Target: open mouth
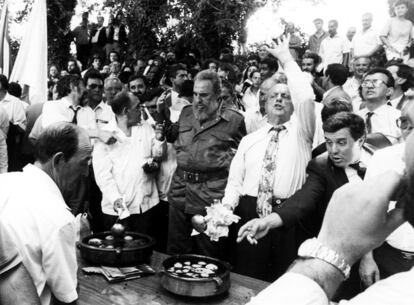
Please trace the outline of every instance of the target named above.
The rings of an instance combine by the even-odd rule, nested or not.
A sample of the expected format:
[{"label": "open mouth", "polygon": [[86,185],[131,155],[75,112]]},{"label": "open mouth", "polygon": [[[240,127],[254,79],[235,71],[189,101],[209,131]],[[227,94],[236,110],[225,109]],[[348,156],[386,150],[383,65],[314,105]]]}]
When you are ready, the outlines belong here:
[{"label": "open mouth", "polygon": [[282,110],[285,108],[280,104],[275,104],[274,107],[276,110]]}]

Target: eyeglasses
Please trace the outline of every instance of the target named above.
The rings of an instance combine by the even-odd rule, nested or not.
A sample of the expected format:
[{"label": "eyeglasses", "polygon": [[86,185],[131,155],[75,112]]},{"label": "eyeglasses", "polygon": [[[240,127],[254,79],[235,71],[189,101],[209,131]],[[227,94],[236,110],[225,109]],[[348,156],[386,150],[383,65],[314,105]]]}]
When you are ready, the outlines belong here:
[{"label": "eyeglasses", "polygon": [[398,128],[399,128],[403,130],[412,131],[410,130],[414,129],[414,128],[411,124],[411,123],[408,118],[404,117],[401,117],[397,119],[396,123]]},{"label": "eyeglasses", "polygon": [[103,89],[103,85],[93,84],[89,84],[88,87],[89,89],[93,90],[98,88],[99,89]]},{"label": "eyeglasses", "polygon": [[376,79],[372,80],[365,80],[361,83],[361,87],[364,88],[373,86],[373,87],[377,88],[382,84],[386,85],[387,87],[387,84],[383,81],[379,79]]}]

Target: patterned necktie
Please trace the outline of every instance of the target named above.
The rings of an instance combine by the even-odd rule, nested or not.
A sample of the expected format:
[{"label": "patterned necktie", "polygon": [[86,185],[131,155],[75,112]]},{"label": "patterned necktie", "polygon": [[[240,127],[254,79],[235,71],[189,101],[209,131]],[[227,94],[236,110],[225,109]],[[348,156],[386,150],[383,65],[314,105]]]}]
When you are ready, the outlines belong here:
[{"label": "patterned necktie", "polygon": [[361,162],[356,162],[358,163],[350,164],[349,167],[355,169],[359,177],[363,180],[365,176],[365,174],[367,169],[362,164],[361,166]]},{"label": "patterned necktie", "polygon": [[257,204],[256,208],[258,215],[262,218],[268,215],[272,212],[273,188],[276,166],[276,161],[279,139],[279,134],[281,130],[285,129],[285,126],[281,125],[272,128],[270,132],[273,133],[270,140],[266,150],[262,166],[261,174],[258,191]]},{"label": "patterned necktie", "polygon": [[77,117],[78,111],[82,108],[80,107],[75,108],[75,106],[71,106],[70,108],[74,113],[74,115],[71,123],[76,124],[77,124]]},{"label": "patterned necktie", "polygon": [[367,112],[366,117],[366,122],[365,120],[367,133],[368,134],[372,133],[372,129],[371,118],[374,113],[375,112]]}]

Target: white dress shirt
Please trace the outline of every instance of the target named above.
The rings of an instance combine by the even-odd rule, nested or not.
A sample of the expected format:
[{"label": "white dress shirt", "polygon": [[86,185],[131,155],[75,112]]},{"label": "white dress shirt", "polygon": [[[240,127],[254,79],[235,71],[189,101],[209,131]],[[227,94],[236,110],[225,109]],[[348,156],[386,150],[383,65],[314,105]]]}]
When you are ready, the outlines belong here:
[{"label": "white dress shirt", "polygon": [[261,128],[265,126],[267,122],[267,115],[262,115],[261,111],[260,113],[259,107],[251,107],[244,113],[244,117],[246,128],[247,134],[249,134],[256,131]]},{"label": "white dress shirt", "polygon": [[[290,305],[327,305],[331,304],[322,288],[314,281],[304,275],[288,272],[261,292],[248,303],[248,305],[273,305],[277,304]],[[414,279],[414,269],[409,270],[411,271],[396,274],[378,282],[371,286],[363,292],[348,301],[340,301],[338,305],[412,305],[414,298],[414,291],[413,287]]]},{"label": "white dress shirt", "polygon": [[[373,111],[374,113],[371,117],[372,133],[381,133],[386,136],[391,143],[393,144],[397,143],[401,135],[400,129],[397,127],[396,122],[401,115],[401,111],[394,108],[394,107],[384,104]],[[368,108],[363,108],[355,113],[363,118],[366,123],[367,113],[369,112]]]},{"label": "white dress shirt", "polygon": [[95,111],[96,125],[99,129],[105,130],[112,131],[116,129],[116,120],[114,112],[112,110],[111,106],[109,106],[106,102],[102,101],[93,109],[94,113]]},{"label": "white dress shirt", "polygon": [[8,115],[9,119],[10,122],[16,125],[21,124],[26,125],[26,116],[24,107],[23,102],[16,97],[13,96],[8,93],[7,93],[4,98],[4,99],[0,101],[0,106],[2,106],[6,111]]},{"label": "white dress shirt", "polygon": [[251,90],[251,87],[250,87],[248,88],[247,88],[243,96],[242,101],[246,111],[251,108],[258,108],[259,106],[259,100],[260,90],[259,90],[255,93],[254,94]]},{"label": "white dress shirt", "polygon": [[69,303],[77,299],[77,266],[75,249],[75,219],[65,203],[60,191],[54,181],[44,172],[38,168],[29,164],[22,171],[0,175],[0,183],[2,190],[0,194],[0,219],[12,236],[23,259],[24,264],[31,276],[41,300],[41,304],[45,305],[50,303],[52,293],[61,301]]},{"label": "white dress shirt", "polygon": [[12,238],[9,234],[5,226],[0,222],[0,246],[1,244],[0,251],[0,276],[18,265],[23,261],[14,242]]},{"label": "white dress shirt", "polygon": [[349,53],[350,48],[350,44],[348,39],[340,37],[338,34],[333,37],[328,36],[321,42],[319,54],[321,56],[322,60],[323,67],[326,68],[330,64],[334,63],[338,63],[343,64],[343,54]]},{"label": "white dress shirt", "polygon": [[131,128],[131,136],[127,137],[118,127],[115,132],[120,140],[111,145],[107,145],[101,142],[97,142],[94,147],[93,156],[93,167],[97,184],[102,192],[102,209],[103,213],[116,216],[117,215],[113,208],[113,204],[117,199],[122,198],[131,214],[142,214],[160,202],[156,184],[155,174],[148,174],[144,172],[142,166],[148,161],[155,157],[161,157],[165,155],[166,146],[166,142],[161,142],[155,139],[155,133],[152,127],[145,121],[140,125]]},{"label": "white dress shirt", "polygon": [[397,108],[397,107],[400,102],[404,97],[404,94],[401,95],[395,98],[390,100],[389,102],[391,105],[392,106],[395,108]]},{"label": "white dress shirt", "polygon": [[357,32],[353,38],[351,44],[350,48],[354,50],[353,51],[354,57],[362,56],[366,56],[367,54],[371,54],[372,52],[377,46],[382,44],[379,38],[379,35],[377,31],[375,31],[371,26],[368,30],[364,31]]},{"label": "white dress shirt", "polygon": [[[368,164],[366,176],[368,178],[379,175],[389,170],[394,171],[401,175],[404,173],[405,165],[403,158],[405,149],[405,142],[376,151]],[[414,229],[407,221],[387,237],[386,241],[393,247],[403,251],[414,252]],[[395,208],[395,201],[390,202],[390,209]]]},{"label": "white dress shirt", "polygon": [[[71,107],[72,107],[72,103],[70,97],[63,97],[62,99],[55,101],[49,101],[45,102],[42,112],[42,127],[43,129],[50,125],[54,123],[61,122],[72,122],[74,116],[74,112]],[[78,126],[87,130],[92,129],[90,130],[96,129],[96,123],[95,112],[88,106],[80,107],[82,106],[76,106],[76,108],[80,108],[77,113],[77,124]]]},{"label": "white dress shirt", "polygon": [[325,139],[323,130],[322,125],[323,125],[321,116],[321,112],[323,107],[322,103],[315,102],[315,133],[314,133],[312,149],[316,148],[316,147],[325,142]]},{"label": "white dress shirt", "polygon": [[[306,167],[310,159],[315,126],[314,97],[313,91],[307,78],[294,61],[284,65],[293,104],[295,109],[289,121],[283,124],[286,128],[279,133],[279,142],[276,159],[276,166],[273,190],[275,198],[287,198],[294,194],[304,183],[306,176]],[[224,197],[222,202],[236,206],[241,196],[246,195],[257,197],[260,178],[262,171],[262,164],[267,147],[272,135],[269,131],[272,127],[268,122],[264,127],[242,138],[235,156],[232,161]]]}]

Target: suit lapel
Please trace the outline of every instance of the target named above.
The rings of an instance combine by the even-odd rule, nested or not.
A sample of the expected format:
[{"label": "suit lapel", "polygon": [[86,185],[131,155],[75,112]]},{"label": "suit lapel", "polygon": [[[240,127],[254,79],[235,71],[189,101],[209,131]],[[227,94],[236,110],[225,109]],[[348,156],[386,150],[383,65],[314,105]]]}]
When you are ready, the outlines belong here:
[{"label": "suit lapel", "polygon": [[333,180],[337,187],[338,188],[345,184],[349,182],[349,181],[344,169],[339,167],[335,166],[329,157],[328,158],[328,167],[331,171],[332,172]]}]

